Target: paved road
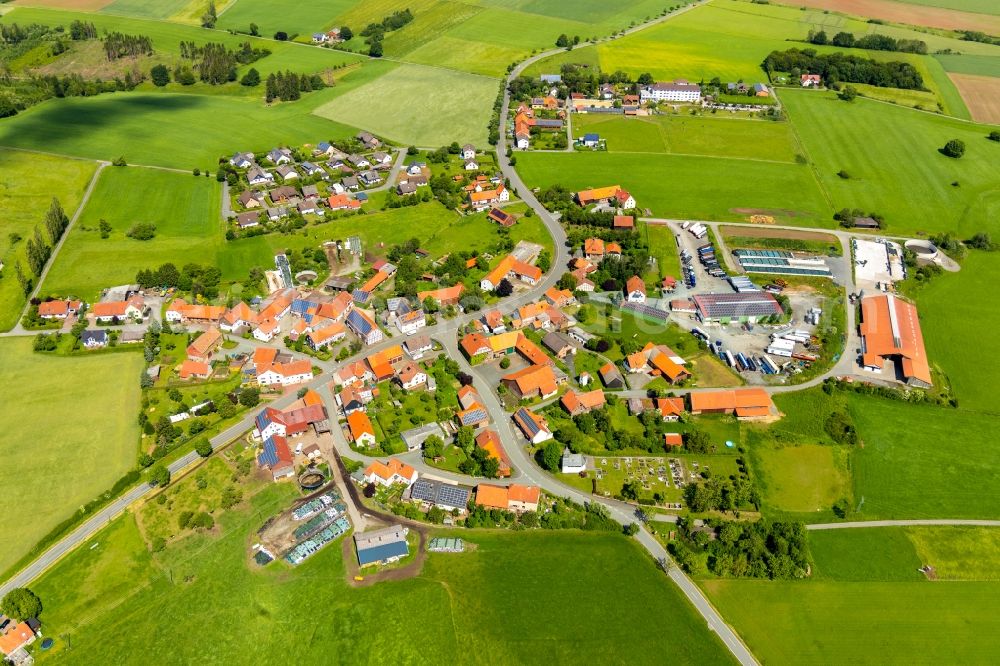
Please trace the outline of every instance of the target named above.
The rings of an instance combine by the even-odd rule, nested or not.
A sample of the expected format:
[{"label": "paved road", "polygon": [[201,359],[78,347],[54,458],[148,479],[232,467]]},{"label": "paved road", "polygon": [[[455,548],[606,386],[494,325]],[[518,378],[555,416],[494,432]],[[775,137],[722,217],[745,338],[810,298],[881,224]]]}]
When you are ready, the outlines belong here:
[{"label": "paved road", "polygon": [[806,525],[806,530],[827,530],[888,527],[925,526],[975,526],[1000,527],[1000,520],[956,519],[915,519],[913,520],[888,520],[814,524]]}]

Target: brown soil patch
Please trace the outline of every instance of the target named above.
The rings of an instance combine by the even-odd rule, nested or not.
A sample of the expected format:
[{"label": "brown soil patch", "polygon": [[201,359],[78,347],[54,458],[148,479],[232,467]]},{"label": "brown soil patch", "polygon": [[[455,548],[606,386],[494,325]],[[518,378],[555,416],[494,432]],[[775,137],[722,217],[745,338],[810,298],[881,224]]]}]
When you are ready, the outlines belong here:
[{"label": "brown soil patch", "polygon": [[101,9],[112,3],[115,0],[18,0],[13,4],[16,6],[24,6],[45,7],[71,10],[86,11],[96,11]]},{"label": "brown soil patch", "polygon": [[986,32],[992,34],[1000,34],[1000,17],[969,12],[910,4],[893,0],[775,0],[778,4],[827,10],[904,24],[959,30],[966,29]]},{"label": "brown soil patch", "polygon": [[776,229],[767,226],[749,225],[726,225],[720,228],[724,237],[767,238],[776,238],[813,241],[835,244],[839,242],[835,236],[824,233],[800,230]]},{"label": "brown soil patch", "polygon": [[979,122],[994,124],[1000,124],[1000,78],[976,75],[949,73],[949,77],[955,85],[962,97],[973,119]]},{"label": "brown soil patch", "polygon": [[800,217],[806,215],[806,213],[789,209],[775,209],[753,208],[738,207],[730,209],[730,212],[742,215],[759,215],[772,216],[795,217]]}]

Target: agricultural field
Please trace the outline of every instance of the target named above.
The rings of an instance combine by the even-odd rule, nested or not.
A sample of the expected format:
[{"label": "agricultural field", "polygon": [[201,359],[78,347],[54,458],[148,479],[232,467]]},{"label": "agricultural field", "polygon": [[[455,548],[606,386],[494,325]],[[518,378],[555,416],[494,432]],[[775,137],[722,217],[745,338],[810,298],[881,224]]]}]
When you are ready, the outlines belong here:
[{"label": "agricultural field", "polygon": [[[0,274],[0,330],[8,330],[17,322],[25,303],[25,298],[16,274],[16,265],[19,261],[27,274],[29,270],[26,258],[26,240],[32,236],[35,226],[44,229],[43,219],[53,197],[57,198],[68,216],[72,217],[97,166],[94,162],[19,151],[0,150],[0,214],[3,220],[3,233],[0,237],[0,260],[5,267]],[[23,239],[12,245],[13,234],[19,235]],[[48,237],[43,229],[43,237]]]},{"label": "agricultural field", "polygon": [[[928,355],[932,363],[946,374],[963,412],[969,411],[1000,415],[1000,408],[984,386],[994,386],[1000,379],[1000,362],[992,356],[980,354],[977,345],[955,345],[955,339],[976,340],[993,322],[983,319],[984,312],[970,295],[988,293],[1000,276],[1000,265],[995,254],[973,252],[964,260],[961,272],[939,276],[914,294],[921,314],[921,325]],[[1000,194],[994,197],[994,211],[1000,212]]]},{"label": "agricultural field", "polygon": [[500,85],[496,79],[448,70],[409,64],[403,64],[366,85],[339,96],[314,110],[315,115],[364,128],[398,142],[427,147],[468,142],[481,146],[485,146],[490,113]]},{"label": "agricultural field", "polygon": [[[168,261],[181,266],[186,263],[214,264],[224,242],[224,229],[220,214],[220,186],[214,179],[152,169],[108,167],[102,174],[84,211],[51,268],[41,293],[55,295],[75,295],[89,301],[95,300],[104,287],[132,283],[138,270],[157,266]],[[156,224],[155,238],[144,242],[125,236],[132,226],[139,222]],[[99,223],[103,219],[113,227],[109,238],[101,239]]]},{"label": "agricultural field", "polygon": [[[251,499],[249,507],[220,514],[213,532],[189,537],[152,556],[130,514],[119,519],[100,536],[98,549],[80,549],[50,571],[34,588],[46,601],[46,621],[52,636],[72,632],[72,651],[60,639],[49,660],[72,663],[104,663],[107,658],[125,662],[134,652],[133,640],[143,636],[144,654],[154,660],[227,659],[247,661],[266,651],[294,661],[313,661],[322,655],[337,654],[338,659],[388,661],[461,660],[463,655],[488,653],[496,661],[570,660],[583,649],[600,661],[624,658],[641,663],[667,651],[679,663],[728,663],[729,656],[675,588],[633,542],[616,535],[574,532],[463,532],[475,549],[461,555],[429,554],[419,577],[359,588],[348,585],[340,543],[327,547],[291,573],[279,562],[261,570],[248,563],[245,536],[288,498],[287,484],[272,485]],[[588,577],[591,592],[610,603],[577,605],[572,613],[565,613],[565,601],[578,593],[578,578],[561,576],[567,567]],[[316,625],[309,641],[296,640],[298,629],[273,622],[275,617],[310,616],[322,613],[331,620]],[[423,629],[420,644],[412,641],[413,622],[397,610],[416,606],[438,618]],[[549,619],[540,624],[535,613],[512,619],[506,610],[511,593]],[[253,602],[230,604],[234,588],[244,591]],[[381,641],[356,628],[378,622]],[[449,590],[474,590],[476,594],[452,595]],[[122,567],[120,576],[105,575]],[[483,577],[484,566],[494,573]]]},{"label": "agricultural field", "polygon": [[[926,234],[950,231],[963,238],[979,231],[997,231],[991,224],[990,208],[1000,195],[1000,145],[986,140],[990,128],[859,98],[850,107],[830,93],[815,93],[811,91],[784,91],[782,98],[798,136],[834,209],[847,207],[882,213],[892,234]],[[961,160],[950,159],[937,152],[949,139],[962,139],[968,148]],[[851,178],[845,179],[837,175],[843,169]],[[885,163],[893,163],[893,169],[884,169]]]},{"label": "agricultural field", "polygon": [[1000,33],[1000,21],[998,7],[992,0],[776,0],[780,4],[839,12],[897,23],[956,30],[976,30],[995,34]]},{"label": "agricultural field", "polygon": [[[0,146],[28,148],[42,146],[53,152],[109,161],[123,155],[129,163],[188,169],[197,168],[213,171],[221,156],[231,155],[238,150],[266,150],[278,145],[294,145],[353,135],[357,129],[311,115],[305,107],[311,100],[265,107],[260,102],[243,99],[167,93],[159,94],[134,92],[47,101],[0,123]],[[328,90],[311,94],[322,97],[334,91]],[[176,146],[186,146],[179,152]]]},{"label": "agricultural field", "polygon": [[942,65],[946,72],[998,77],[1000,73],[1000,51],[994,55],[942,54],[934,56]]},{"label": "agricultural field", "polygon": [[834,227],[833,209],[819,185],[812,169],[805,165],[730,158],[602,152],[562,153],[525,153],[517,155],[518,172],[530,186],[547,187],[558,183],[574,191],[585,188],[619,184],[634,196],[640,209],[648,209],[657,217],[730,221],[747,221],[752,213],[773,215],[780,223],[805,226]]},{"label": "agricultural field", "polygon": [[770,229],[765,226],[733,226],[721,226],[721,233],[726,244],[730,249],[741,248],[773,249],[793,251],[809,252],[828,255],[839,256],[843,254],[843,249],[840,241],[836,236],[820,232],[780,229]]},{"label": "agricultural field", "polygon": [[993,433],[1000,422],[996,416],[942,407],[915,405],[852,394],[848,400],[849,410],[864,446],[855,450],[851,463],[854,485],[854,497],[864,518],[992,518],[1000,513],[1000,476],[992,449]]},{"label": "agricultural field", "polygon": [[790,125],[785,122],[749,120],[710,116],[664,115],[633,118],[584,114],[577,114],[572,118],[574,134],[580,136],[587,132],[596,132],[607,142],[608,152],[666,153],[682,155],[721,156],[759,161],[771,161],[793,163],[798,152]]},{"label": "agricultural field", "polygon": [[803,513],[828,511],[839,499],[850,496],[849,452],[841,447],[813,444],[778,448],[752,448],[751,452],[768,507],[787,513]]},{"label": "agricultural field", "polygon": [[[949,566],[952,544],[963,544],[971,550],[958,558],[977,559],[996,570],[996,537],[985,530],[964,534],[922,528],[871,528],[809,533],[809,540],[815,566],[811,579],[793,581],[705,580],[700,583],[723,615],[729,620],[762,662],[830,663],[845,662],[866,664],[955,662],[974,663],[992,662],[1000,651],[1000,638],[988,628],[1000,606],[997,600],[1000,585],[984,577],[957,584],[941,578],[931,583],[916,569],[924,564]],[[922,543],[931,543],[942,551],[921,552]]]},{"label": "agricultural field", "polygon": [[[321,32],[342,25],[335,21],[335,17],[356,3],[356,0],[310,0],[291,2],[276,2],[269,0],[237,0],[219,15],[217,27],[247,32],[251,23],[257,23],[261,35],[270,36],[279,30],[287,33],[290,38],[297,34],[300,38],[309,39],[312,33]],[[356,30],[360,30],[364,25],[351,26]]]},{"label": "agricultural field", "polygon": [[995,77],[953,73],[949,75],[968,107],[973,120],[984,123],[1000,124],[1000,78]]},{"label": "agricultural field", "polygon": [[0,401],[0,426],[5,434],[0,443],[0,504],[17,509],[8,511],[0,530],[0,570],[5,570],[32,548],[34,544],[80,507],[108,489],[135,464],[138,427],[135,417],[139,406],[138,378],[142,364],[142,354],[127,352],[68,357],[48,356],[32,353],[32,338],[0,339],[0,373],[18,398]]}]

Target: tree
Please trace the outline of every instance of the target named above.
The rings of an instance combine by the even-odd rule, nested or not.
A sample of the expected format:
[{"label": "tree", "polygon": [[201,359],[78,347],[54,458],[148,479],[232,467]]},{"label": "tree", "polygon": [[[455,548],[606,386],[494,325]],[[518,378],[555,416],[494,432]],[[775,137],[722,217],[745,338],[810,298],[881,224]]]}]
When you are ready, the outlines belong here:
[{"label": "tree", "polygon": [[256,406],[259,402],[260,398],[260,390],[254,386],[242,389],[239,395],[239,401],[241,405],[251,408]]},{"label": "tree", "polygon": [[27,588],[15,588],[6,594],[0,604],[0,613],[21,621],[24,621],[30,618],[37,618],[40,614],[42,610],[42,605],[41,601],[37,595]]},{"label": "tree", "polygon": [[561,469],[562,445],[555,441],[549,441],[543,448],[539,450],[540,458],[539,463],[546,469],[552,472],[556,472]]},{"label": "tree", "polygon": [[637,80],[637,83],[644,86],[654,84],[654,79],[650,72],[645,72],[640,74]]},{"label": "tree", "polygon": [[215,4],[213,0],[209,1],[207,12],[201,16],[201,26],[207,28],[214,28],[217,20],[217,14]]},{"label": "tree", "polygon": [[857,97],[858,93],[857,89],[853,86],[849,85],[845,85],[838,95],[839,99],[849,102],[853,102],[856,97]]},{"label": "tree", "polygon": [[456,432],[454,440],[455,445],[467,452],[469,451],[473,444],[474,440],[474,430],[469,426],[461,426]]},{"label": "tree", "polygon": [[288,41],[288,34],[284,31],[276,31],[273,38],[277,41]]},{"label": "tree", "polygon": [[555,43],[556,46],[562,48],[567,47],[570,43],[568,36],[565,34],[560,34]]},{"label": "tree", "polygon": [[498,296],[502,297],[506,297],[512,294],[514,289],[513,286],[507,278],[503,278],[500,282],[496,287],[495,292]]},{"label": "tree", "polygon": [[955,159],[961,158],[965,152],[965,145],[963,141],[959,139],[952,139],[946,143],[944,147],[941,150],[942,154]]},{"label": "tree", "polygon": [[254,68],[250,68],[242,78],[240,81],[241,85],[248,87],[257,87],[260,83],[260,73]]},{"label": "tree", "polygon": [[195,450],[200,457],[206,458],[210,456],[213,450],[212,446],[208,440],[204,438],[202,438],[195,442]]},{"label": "tree", "polygon": [[354,34],[351,28],[345,25],[346,26],[341,26],[339,33],[341,40],[347,41],[353,38]]},{"label": "tree", "polygon": [[634,479],[624,483],[621,492],[622,498],[627,500],[638,501],[640,489],[640,483]]},{"label": "tree", "polygon": [[155,487],[166,487],[170,482],[171,476],[167,467],[161,464],[158,464],[150,468],[149,483]]},{"label": "tree", "polygon": [[151,68],[150,74],[152,82],[159,87],[165,87],[170,81],[170,73],[168,68],[162,64],[158,64]]},{"label": "tree", "polygon": [[623,533],[627,536],[633,536],[637,534],[640,529],[637,523],[633,522],[623,527]]},{"label": "tree", "polygon": [[369,50],[369,56],[373,58],[381,58],[383,54],[383,46],[381,40],[376,40],[371,43]]},{"label": "tree", "polygon": [[425,440],[423,447],[423,457],[427,459],[433,459],[440,458],[443,454],[444,441],[437,435],[432,435]]},{"label": "tree", "polygon": [[991,237],[988,233],[980,232],[974,235],[967,243],[968,246],[975,249],[986,250],[992,250],[993,248]]},{"label": "tree", "polygon": [[990,132],[987,138],[992,141],[996,142],[1000,142],[1000,130],[994,130]]}]

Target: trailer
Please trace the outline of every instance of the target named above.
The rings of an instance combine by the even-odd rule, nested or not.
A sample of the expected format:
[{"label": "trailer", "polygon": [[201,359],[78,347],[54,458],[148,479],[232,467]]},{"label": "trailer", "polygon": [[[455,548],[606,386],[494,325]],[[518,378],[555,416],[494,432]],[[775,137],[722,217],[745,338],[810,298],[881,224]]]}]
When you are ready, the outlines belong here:
[{"label": "trailer", "polygon": [[778,374],[778,367],[768,356],[764,355],[759,358],[762,367],[766,367],[769,374]]},{"label": "trailer", "polygon": [[686,221],[681,224],[681,228],[682,230],[686,230],[690,227],[691,223]]},{"label": "trailer", "polygon": [[756,362],[750,355],[746,356],[746,361],[749,368],[751,372],[757,372],[759,368]]},{"label": "trailer", "polygon": [[729,350],[725,350],[724,354],[727,364],[731,367],[735,367],[736,365],[735,359]]},{"label": "trailer", "polygon": [[793,341],[781,339],[772,340],[771,344],[766,348],[766,353],[787,358],[792,356],[795,344]]},{"label": "trailer", "polygon": [[741,372],[749,369],[750,367],[746,357],[742,352],[741,352],[736,355],[736,362],[738,367]]},{"label": "trailer", "polygon": [[709,340],[709,336],[701,329],[697,327],[694,327],[691,332],[694,336],[699,338],[707,342]]}]

